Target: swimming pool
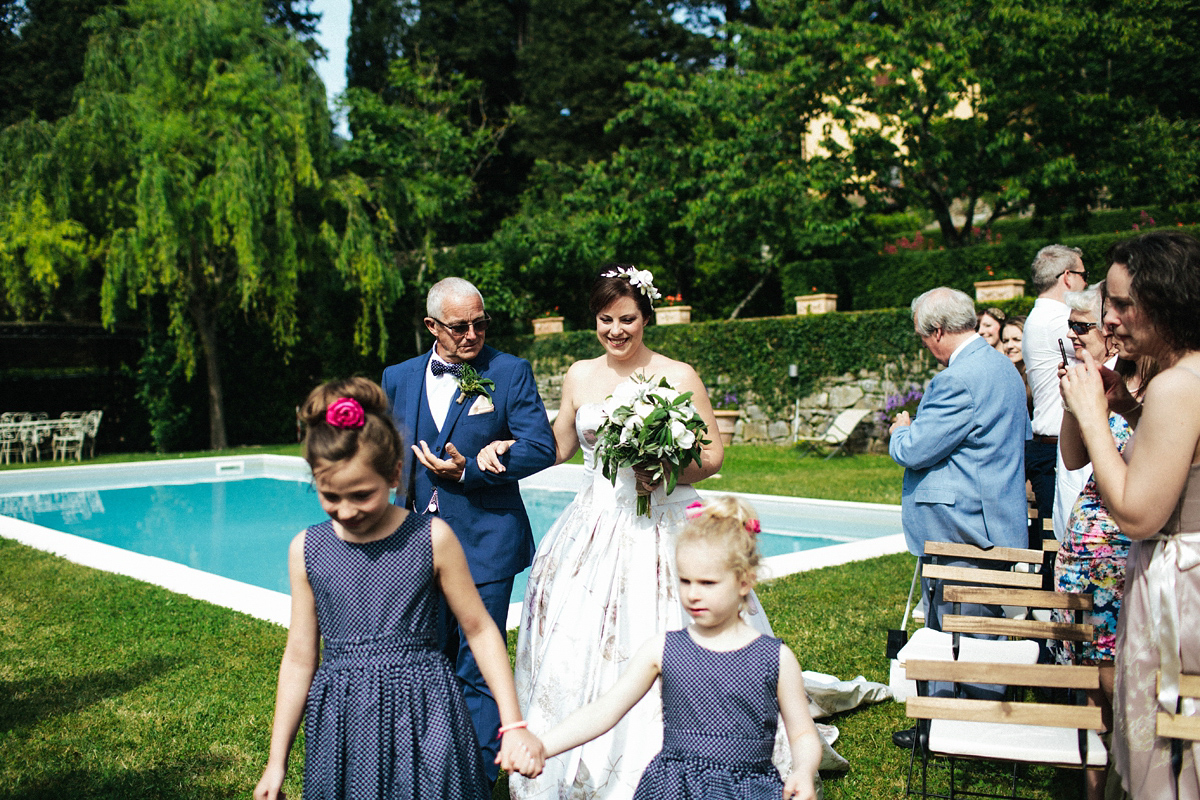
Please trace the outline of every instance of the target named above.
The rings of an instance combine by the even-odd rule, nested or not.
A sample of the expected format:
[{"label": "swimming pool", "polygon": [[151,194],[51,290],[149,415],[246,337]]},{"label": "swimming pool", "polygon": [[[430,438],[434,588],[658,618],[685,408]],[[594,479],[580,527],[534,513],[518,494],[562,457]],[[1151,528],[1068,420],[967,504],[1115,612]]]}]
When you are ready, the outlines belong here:
[{"label": "swimming pool", "polygon": [[[0,533],[89,565],[126,574],[285,624],[287,619],[286,547],[297,531],[324,518],[303,459],[278,456],[253,456],[25,470],[3,473],[0,485]],[[895,552],[894,538],[899,532],[899,507],[832,503],[746,494],[759,512],[765,528],[761,546],[771,575],[781,575],[818,564],[827,556],[812,558],[812,548],[833,552],[849,543],[867,544],[865,558],[883,545],[886,552]],[[537,539],[543,535],[573,496],[583,474],[580,465],[561,465],[521,483]],[[514,601],[524,596],[525,574],[514,585]],[[847,516],[847,506],[854,506],[854,518]]]}]

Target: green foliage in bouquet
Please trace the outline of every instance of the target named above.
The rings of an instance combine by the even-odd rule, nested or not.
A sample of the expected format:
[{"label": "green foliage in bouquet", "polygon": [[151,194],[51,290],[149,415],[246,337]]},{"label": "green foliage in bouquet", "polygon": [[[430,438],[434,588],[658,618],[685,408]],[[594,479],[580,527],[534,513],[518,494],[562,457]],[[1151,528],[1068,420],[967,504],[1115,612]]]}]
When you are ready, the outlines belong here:
[{"label": "green foliage in bouquet", "polygon": [[[692,392],[678,392],[664,377],[656,383],[643,375],[635,375],[628,381],[620,385],[604,403],[604,419],[597,431],[597,451],[601,459],[602,474],[615,485],[619,468],[636,467],[650,472],[654,480],[665,480],[668,495],[675,490],[680,472],[691,463],[700,463],[702,447],[711,441],[703,438],[707,426],[691,401]],[[639,515],[649,515],[649,496],[639,493],[636,509]]]}]

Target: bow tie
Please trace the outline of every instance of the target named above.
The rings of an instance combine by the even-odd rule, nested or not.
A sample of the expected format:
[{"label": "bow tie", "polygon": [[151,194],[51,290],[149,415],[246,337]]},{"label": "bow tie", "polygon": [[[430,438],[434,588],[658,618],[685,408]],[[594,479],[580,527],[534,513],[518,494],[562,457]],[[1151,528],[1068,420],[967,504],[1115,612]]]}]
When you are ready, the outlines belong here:
[{"label": "bow tie", "polygon": [[462,370],[462,364],[450,364],[439,361],[435,359],[431,363],[431,372],[436,377],[448,373],[460,379]]}]

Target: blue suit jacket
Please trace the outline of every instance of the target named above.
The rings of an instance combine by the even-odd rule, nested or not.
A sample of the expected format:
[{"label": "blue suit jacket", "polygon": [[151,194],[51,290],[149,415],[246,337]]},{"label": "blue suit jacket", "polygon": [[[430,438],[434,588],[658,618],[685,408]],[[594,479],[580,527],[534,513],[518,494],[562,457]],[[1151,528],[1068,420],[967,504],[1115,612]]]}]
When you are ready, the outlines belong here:
[{"label": "blue suit jacket", "polygon": [[[413,486],[412,507],[422,511],[427,507],[435,487],[439,495],[439,516],[449,524],[462,544],[474,581],[479,584],[505,579],[518,573],[532,562],[534,545],[530,523],[519,492],[518,480],[552,465],[555,459],[554,436],[528,362],[486,346],[471,363],[481,376],[495,382],[495,389],[490,391],[494,408],[491,412],[470,414],[477,397],[468,397],[460,405],[457,391],[439,436],[428,444],[436,455],[443,458],[447,441],[467,458],[463,482],[443,481],[421,466],[408,446],[417,443],[416,425],[420,413],[428,414],[425,398],[425,375],[430,352],[385,369],[382,382],[406,448],[405,470],[397,504],[405,503],[405,487]],[[475,458],[480,449],[496,439],[517,439],[503,460],[508,470],[500,475],[479,470]]]},{"label": "blue suit jacket", "polygon": [[905,468],[902,498],[902,520],[910,553],[922,556],[926,540],[965,543],[981,546],[1026,547],[1028,542],[1024,463],[1024,445],[1031,436],[1023,382],[1010,361],[979,338],[966,346],[948,367],[933,378],[910,426],[896,429],[889,442],[889,454]]}]

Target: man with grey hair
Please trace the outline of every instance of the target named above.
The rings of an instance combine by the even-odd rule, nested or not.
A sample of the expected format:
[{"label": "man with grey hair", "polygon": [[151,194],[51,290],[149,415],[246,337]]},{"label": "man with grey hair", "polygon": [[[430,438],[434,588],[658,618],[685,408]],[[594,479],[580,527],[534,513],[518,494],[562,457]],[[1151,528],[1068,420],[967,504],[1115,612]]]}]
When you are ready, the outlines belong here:
[{"label": "man with grey hair", "polygon": [[[462,546],[477,591],[500,631],[505,630],[514,577],[532,563],[534,544],[530,522],[519,491],[518,480],[552,465],[556,457],[553,433],[528,362],[484,345],[489,321],[479,289],[464,279],[451,277],[434,284],[427,296],[426,327],[435,340],[431,350],[385,370],[381,381],[398,427],[411,452],[404,465],[405,491],[397,493],[396,503],[421,513],[436,514],[450,525]],[[492,782],[497,778],[499,711],[461,631],[450,614],[445,612],[444,649],[456,671],[480,743],[485,771]],[[481,469],[475,457],[482,448],[496,440],[515,440],[500,457],[505,470],[498,472]]]},{"label": "man with grey hair", "polygon": [[[1057,371],[1065,351],[1071,364],[1074,360],[1072,346],[1068,337],[1068,321],[1070,310],[1063,300],[1066,292],[1087,289],[1087,282],[1081,249],[1056,244],[1041,248],[1032,263],[1031,279],[1038,296],[1025,324],[1022,348],[1027,380],[1033,397],[1032,440],[1026,449],[1026,475],[1032,487],[1040,521],[1052,517],[1055,539],[1062,540],[1070,511],[1086,479],[1086,469],[1070,471],[1064,467],[1058,448],[1058,436],[1062,421],[1062,408]],[[1042,530],[1040,524],[1031,531],[1031,545],[1040,547]]]},{"label": "man with grey hair", "polygon": [[[902,523],[909,551],[926,563],[925,541],[964,543],[987,549],[994,547],[1022,547],[1028,542],[1025,505],[1024,446],[1029,434],[1024,385],[1010,361],[975,332],[976,315],[973,301],[961,291],[940,286],[917,297],[912,304],[915,333],[944,369],[932,379],[912,419],[905,411],[898,414],[890,430],[889,455],[905,469],[902,492]],[[952,613],[943,599],[941,582],[922,578],[922,592],[926,607],[926,626],[939,631],[943,614]],[[962,614],[1001,616],[1000,607],[963,604]],[[912,746],[915,728],[893,734],[893,741],[904,748]],[[969,559],[939,559],[939,563],[975,567],[985,562]],[[996,687],[971,687],[978,696],[995,697]],[[949,692],[950,684],[930,687],[933,694]]]}]

